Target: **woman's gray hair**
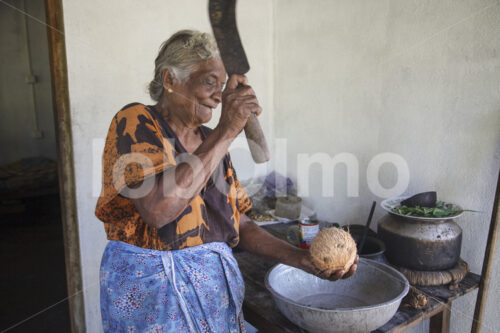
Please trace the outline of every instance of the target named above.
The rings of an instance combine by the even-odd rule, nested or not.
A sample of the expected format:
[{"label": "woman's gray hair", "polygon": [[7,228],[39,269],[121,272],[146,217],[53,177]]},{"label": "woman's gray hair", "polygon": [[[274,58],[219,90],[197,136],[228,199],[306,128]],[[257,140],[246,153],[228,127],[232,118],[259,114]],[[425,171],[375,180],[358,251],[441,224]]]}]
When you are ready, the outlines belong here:
[{"label": "woman's gray hair", "polygon": [[220,57],[216,42],[212,35],[192,30],[182,30],[177,32],[161,45],[159,53],[155,60],[155,67],[154,78],[149,85],[149,94],[154,101],[159,101],[163,93],[163,70],[168,69],[174,80],[185,82],[198,63],[208,60]]}]

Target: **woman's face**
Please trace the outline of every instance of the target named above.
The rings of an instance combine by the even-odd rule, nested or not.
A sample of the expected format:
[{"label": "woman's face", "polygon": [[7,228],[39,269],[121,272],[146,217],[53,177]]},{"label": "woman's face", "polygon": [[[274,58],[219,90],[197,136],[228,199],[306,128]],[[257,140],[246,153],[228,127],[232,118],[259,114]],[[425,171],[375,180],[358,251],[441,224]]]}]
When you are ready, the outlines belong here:
[{"label": "woman's face", "polygon": [[174,81],[172,85],[173,93],[169,94],[169,103],[171,107],[168,111],[175,113],[183,122],[187,127],[196,127],[211,120],[213,109],[221,103],[223,86],[226,80],[226,72],[223,64],[220,59],[212,59],[201,63],[193,70],[186,82],[182,82]]}]

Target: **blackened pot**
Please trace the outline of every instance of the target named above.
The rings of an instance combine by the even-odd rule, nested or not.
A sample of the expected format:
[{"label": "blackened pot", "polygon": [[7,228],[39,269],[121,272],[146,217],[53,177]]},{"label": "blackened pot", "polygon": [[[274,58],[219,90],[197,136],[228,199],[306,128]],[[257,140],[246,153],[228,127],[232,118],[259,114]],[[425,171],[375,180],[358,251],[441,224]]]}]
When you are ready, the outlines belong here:
[{"label": "blackened pot", "polygon": [[[367,236],[362,251],[358,253],[360,257],[377,261],[388,265],[388,260],[384,257],[384,253],[386,248],[384,242],[377,238],[371,236]],[[363,235],[357,234],[351,234],[356,243],[358,246]]]},{"label": "blackened pot", "polygon": [[414,270],[428,271],[431,270],[445,270],[451,268],[456,265],[460,256],[462,237],[462,230],[458,224],[451,219],[415,219],[411,217],[405,217],[392,214],[387,214],[378,221],[378,234],[380,239],[385,243],[386,247],[385,255],[391,264],[408,268]]}]

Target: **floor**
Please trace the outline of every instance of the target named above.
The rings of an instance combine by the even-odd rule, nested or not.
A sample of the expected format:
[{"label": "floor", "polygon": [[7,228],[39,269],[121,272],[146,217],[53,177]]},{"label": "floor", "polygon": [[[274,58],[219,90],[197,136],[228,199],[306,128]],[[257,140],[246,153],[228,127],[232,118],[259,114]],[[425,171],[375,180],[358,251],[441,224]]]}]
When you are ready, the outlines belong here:
[{"label": "floor", "polygon": [[249,323],[245,321],[245,325],[246,333],[256,333],[259,331],[256,328]]},{"label": "floor", "polygon": [[48,332],[70,332],[69,315],[67,296],[65,271],[63,237],[58,195],[52,195],[22,202],[11,202],[7,205],[3,204],[2,214],[0,214],[0,260],[2,267],[0,277],[0,294],[2,298],[0,305],[0,332],[18,333],[23,332],[43,333]]}]

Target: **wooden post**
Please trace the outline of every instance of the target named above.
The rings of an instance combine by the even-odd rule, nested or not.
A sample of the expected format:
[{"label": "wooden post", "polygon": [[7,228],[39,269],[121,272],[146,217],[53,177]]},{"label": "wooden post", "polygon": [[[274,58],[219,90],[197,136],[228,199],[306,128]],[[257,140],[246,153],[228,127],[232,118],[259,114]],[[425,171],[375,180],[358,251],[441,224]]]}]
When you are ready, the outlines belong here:
[{"label": "wooden post", "polygon": [[62,0],[45,0],[46,19],[49,48],[53,101],[57,147],[57,158],[62,220],[64,240],[66,272],[71,328],[72,333],[85,332],[85,325],[84,306],[82,286],[82,274],[81,270],[78,225],[76,210],[76,201],[72,138],[70,112],[64,32]]},{"label": "wooden post", "polygon": [[477,333],[481,332],[483,319],[486,305],[489,286],[492,275],[492,270],[496,245],[498,238],[500,216],[498,213],[498,209],[500,197],[500,170],[499,172],[499,177],[497,181],[497,185],[489,231],[483,264],[480,283],[477,298],[474,315],[474,319],[471,331],[473,333]]},{"label": "wooden post", "polygon": [[430,318],[430,323],[429,332],[432,333],[448,333],[450,329],[451,307],[452,306],[451,302],[449,302],[444,305],[443,311],[435,315]]}]

